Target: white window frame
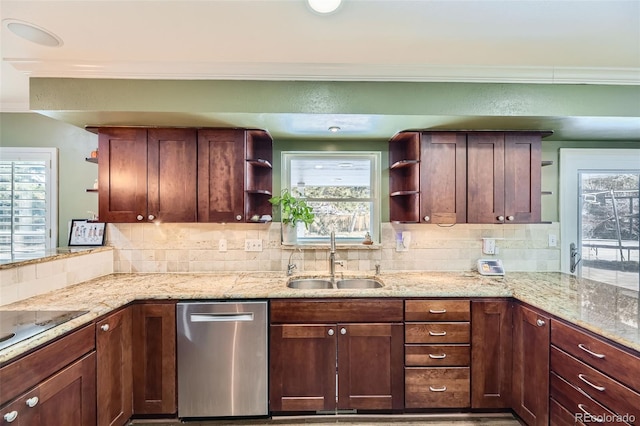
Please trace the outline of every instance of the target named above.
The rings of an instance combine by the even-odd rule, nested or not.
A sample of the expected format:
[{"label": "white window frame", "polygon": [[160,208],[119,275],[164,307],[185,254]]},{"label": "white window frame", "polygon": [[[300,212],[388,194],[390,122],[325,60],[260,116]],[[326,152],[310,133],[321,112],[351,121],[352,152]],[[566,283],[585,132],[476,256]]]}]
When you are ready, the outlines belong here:
[{"label": "white window frame", "polygon": [[[370,176],[371,194],[370,198],[372,205],[371,218],[371,237],[374,242],[380,242],[381,224],[381,194],[381,153],[376,151],[283,151],[281,154],[281,189],[291,191],[291,160],[295,158],[320,158],[335,157],[347,159],[349,158],[368,159],[371,165],[370,172]],[[324,243],[329,241],[329,236],[310,239],[306,241],[299,241],[299,243],[304,244]],[[357,243],[353,238],[343,238],[337,237],[337,241],[344,243]]]},{"label": "white window frame", "polygon": [[45,198],[46,206],[45,219],[46,223],[45,242],[45,249],[57,248],[58,218],[58,152],[57,148],[38,148],[0,147],[0,159],[3,161],[45,161],[48,165],[46,175],[46,194]]}]

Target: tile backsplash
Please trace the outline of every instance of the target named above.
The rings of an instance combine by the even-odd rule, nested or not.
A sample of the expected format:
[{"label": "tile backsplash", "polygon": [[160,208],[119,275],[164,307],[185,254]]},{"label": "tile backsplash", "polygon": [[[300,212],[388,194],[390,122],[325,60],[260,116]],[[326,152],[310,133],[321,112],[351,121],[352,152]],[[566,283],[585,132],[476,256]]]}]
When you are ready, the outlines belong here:
[{"label": "tile backsplash", "polygon": [[[107,245],[114,247],[114,272],[128,273],[159,272],[280,271],[285,271],[289,261],[297,265],[296,272],[328,270],[328,246],[305,247],[301,250],[281,245],[280,223],[258,224],[216,224],[195,223],[191,224],[108,224]],[[555,247],[549,247],[549,233],[559,238],[559,223],[520,225],[459,224],[451,226],[382,223],[381,242],[372,246],[360,245],[338,246],[337,259],[344,262],[343,270],[373,271],[378,263],[383,270],[465,271],[474,269],[478,258],[501,258],[507,271],[536,271],[543,272],[560,270],[560,240]],[[408,251],[396,252],[396,240],[403,231],[411,232],[411,242]],[[495,256],[482,254],[482,238],[495,238],[498,252]],[[245,239],[261,239],[263,248],[262,252],[245,252]],[[226,251],[219,250],[220,240],[226,240]]]}]

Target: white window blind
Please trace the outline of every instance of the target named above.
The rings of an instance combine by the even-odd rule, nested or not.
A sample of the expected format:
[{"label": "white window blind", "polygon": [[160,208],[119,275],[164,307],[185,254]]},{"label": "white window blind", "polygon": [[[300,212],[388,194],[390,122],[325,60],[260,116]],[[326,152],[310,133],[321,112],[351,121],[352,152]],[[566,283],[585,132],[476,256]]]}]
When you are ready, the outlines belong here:
[{"label": "white window blind", "polygon": [[55,148],[0,148],[0,260],[7,261],[31,258],[40,254],[44,254],[46,250],[55,247],[54,237],[57,233],[57,207],[56,203],[57,161],[57,152]]}]

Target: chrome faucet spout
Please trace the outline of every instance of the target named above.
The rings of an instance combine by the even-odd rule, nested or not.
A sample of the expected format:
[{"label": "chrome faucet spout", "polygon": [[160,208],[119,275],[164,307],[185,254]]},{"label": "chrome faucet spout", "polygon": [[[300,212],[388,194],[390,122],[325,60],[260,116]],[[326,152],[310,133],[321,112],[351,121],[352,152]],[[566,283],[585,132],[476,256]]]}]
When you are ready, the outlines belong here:
[{"label": "chrome faucet spout", "polygon": [[330,237],[330,242],[329,265],[329,270],[332,283],[335,281],[335,266],[336,262],[335,257],[336,251],[335,232],[331,230]]}]

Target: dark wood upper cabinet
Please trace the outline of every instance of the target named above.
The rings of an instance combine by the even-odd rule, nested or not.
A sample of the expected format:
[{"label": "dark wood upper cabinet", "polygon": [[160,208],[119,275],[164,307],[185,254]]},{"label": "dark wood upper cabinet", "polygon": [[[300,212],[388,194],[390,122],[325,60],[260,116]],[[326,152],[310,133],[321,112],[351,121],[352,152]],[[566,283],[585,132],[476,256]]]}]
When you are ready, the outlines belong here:
[{"label": "dark wood upper cabinet", "polygon": [[420,176],[421,200],[420,213],[422,222],[439,224],[462,223],[466,221],[467,196],[466,187],[466,162],[467,156],[465,135],[458,133],[423,133],[421,143],[421,172]]},{"label": "dark wood upper cabinet", "polygon": [[512,368],[512,312],[511,303],[507,300],[474,300],[471,305],[471,348],[471,407],[475,409],[511,408],[511,382]]},{"label": "dark wood upper cabinet", "polygon": [[395,222],[449,224],[456,223],[534,223],[541,221],[541,138],[547,134],[543,132],[450,132],[446,131],[428,132],[400,132],[389,141],[390,175],[390,221]]},{"label": "dark wood upper cabinet", "polygon": [[236,222],[245,220],[244,213],[244,130],[236,129],[226,130],[199,130],[198,138],[198,222]]},{"label": "dark wood upper cabinet", "polygon": [[149,128],[99,128],[99,216],[102,221],[117,223],[128,222],[257,222],[264,215],[270,215],[273,209],[268,201],[272,194],[272,140],[269,134],[263,130],[229,129]]},{"label": "dark wood upper cabinet", "polygon": [[137,222],[140,215],[140,221],[147,218],[147,169],[148,165],[147,152],[147,129],[133,128],[108,128],[99,130],[99,189],[99,219],[105,222]]},{"label": "dark wood upper cabinet", "polygon": [[512,380],[512,409],[530,426],[547,426],[549,421],[549,404],[550,338],[550,322],[548,317],[537,311],[516,303],[513,309],[513,357]]},{"label": "dark wood upper cabinet", "polygon": [[99,219],[108,222],[150,222],[154,221],[175,222],[192,222],[196,220],[196,194],[194,189],[196,185],[196,131],[191,129],[104,128],[99,131]]}]

